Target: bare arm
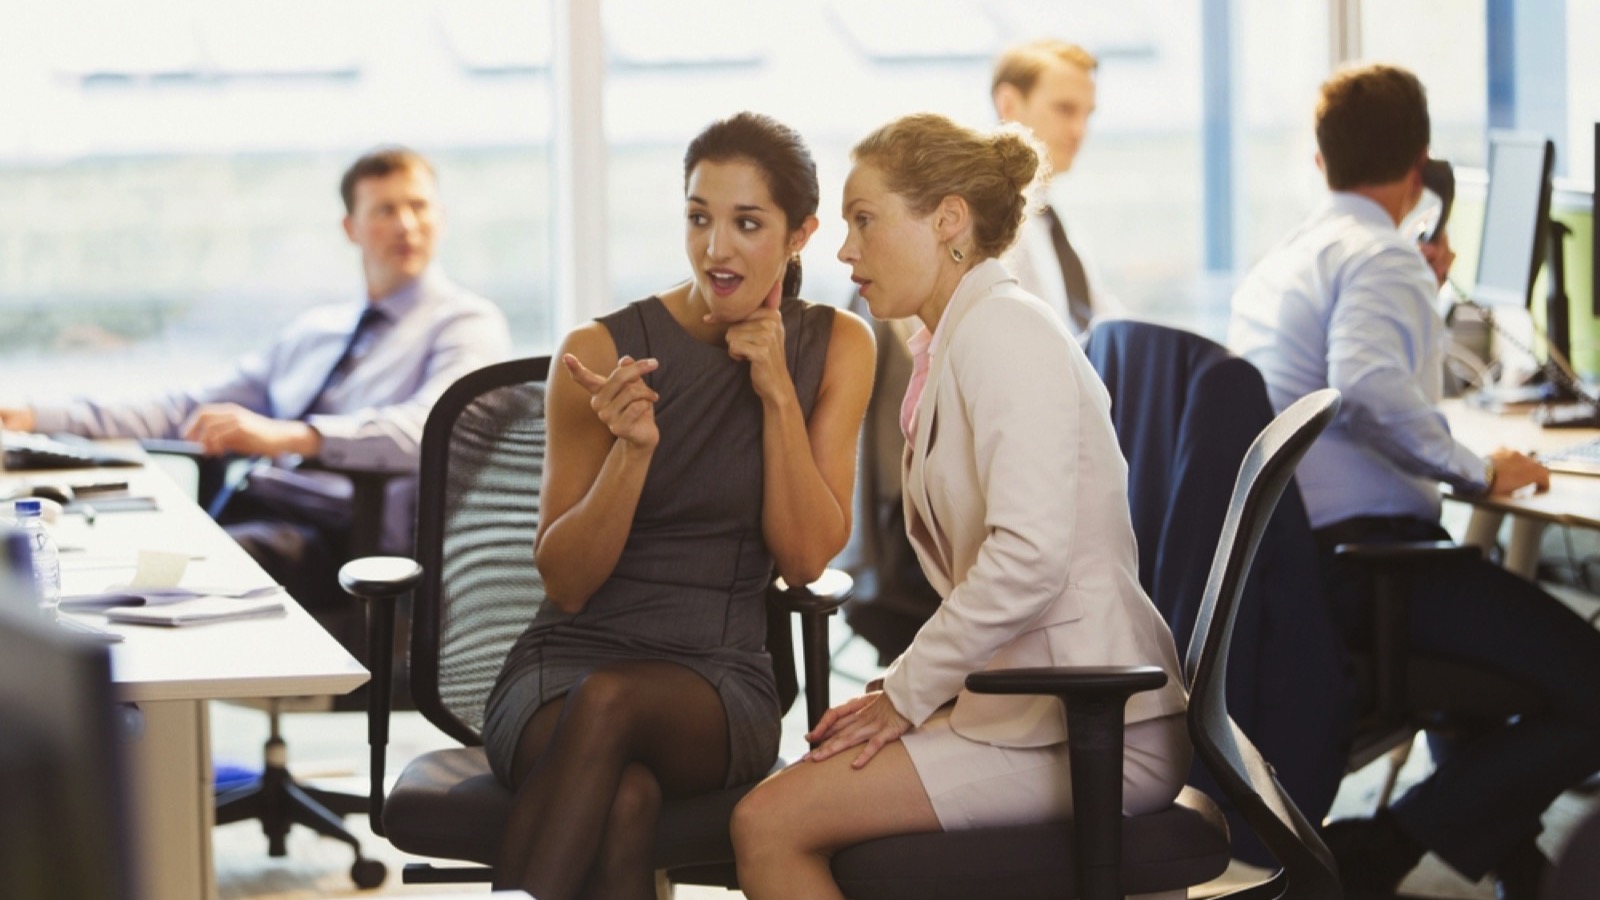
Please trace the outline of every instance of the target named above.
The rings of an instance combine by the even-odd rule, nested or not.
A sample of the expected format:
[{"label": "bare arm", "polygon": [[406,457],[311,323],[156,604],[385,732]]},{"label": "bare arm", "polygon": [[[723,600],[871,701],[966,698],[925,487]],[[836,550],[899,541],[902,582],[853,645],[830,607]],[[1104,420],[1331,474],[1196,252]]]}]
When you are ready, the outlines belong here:
[{"label": "bare arm", "polygon": [[655,360],[617,359],[615,344],[604,327],[595,322],[571,333],[551,374],[547,399],[548,433],[540,527],[534,545],[535,562],[544,580],[548,600],[566,612],[578,612],[613,571],[625,545],[659,436],[654,419],[655,392],[646,385],[642,376],[655,369]]},{"label": "bare arm", "polygon": [[872,385],[875,355],[871,331],[858,317],[841,310],[835,315],[819,394],[808,425],[784,360],[782,322],[776,310],[764,309],[728,332],[730,355],[751,361],[751,380],[763,405],[764,500],[762,513],[763,535],[780,573],[790,584],[805,584],[815,580],[848,540],[851,528],[851,505],[859,432]]}]

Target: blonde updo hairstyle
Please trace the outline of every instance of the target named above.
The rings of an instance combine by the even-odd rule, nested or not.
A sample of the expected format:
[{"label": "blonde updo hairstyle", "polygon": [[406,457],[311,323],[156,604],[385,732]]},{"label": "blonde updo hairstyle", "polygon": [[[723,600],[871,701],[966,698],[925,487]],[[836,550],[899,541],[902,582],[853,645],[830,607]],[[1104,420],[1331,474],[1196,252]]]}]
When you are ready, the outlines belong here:
[{"label": "blonde updo hairstyle", "polygon": [[889,190],[901,197],[916,216],[929,216],[946,196],[958,196],[965,200],[973,221],[973,253],[980,259],[998,257],[1011,246],[1048,169],[1048,159],[1029,130],[1009,123],[988,134],[966,127],[938,114],[924,113],[902,117],[879,128],[857,144],[852,151],[852,160],[878,168]]}]

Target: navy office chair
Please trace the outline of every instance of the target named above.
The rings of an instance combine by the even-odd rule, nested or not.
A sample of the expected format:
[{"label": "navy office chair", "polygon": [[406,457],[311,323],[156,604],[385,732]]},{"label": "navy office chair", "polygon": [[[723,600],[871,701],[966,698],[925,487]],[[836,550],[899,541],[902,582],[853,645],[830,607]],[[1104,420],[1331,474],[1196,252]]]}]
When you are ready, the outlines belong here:
[{"label": "navy office chair", "polygon": [[[1275,417],[1264,381],[1253,365],[1200,335],[1148,322],[1115,319],[1094,325],[1085,351],[1111,395],[1113,424],[1129,468],[1130,511],[1140,553],[1140,580],[1171,629],[1179,648],[1190,644],[1217,542],[1226,519],[1232,485],[1217,473],[1237,471],[1256,436]],[[1271,764],[1301,812],[1318,822],[1328,813],[1343,775],[1354,717],[1354,689],[1343,644],[1324,597],[1321,564],[1298,488],[1286,491],[1262,540],[1239,602],[1228,681],[1229,713]],[[1241,814],[1223,797],[1236,857],[1263,867],[1273,860],[1247,827]],[[1215,796],[1218,787],[1208,770],[1197,761],[1189,783]]]}]

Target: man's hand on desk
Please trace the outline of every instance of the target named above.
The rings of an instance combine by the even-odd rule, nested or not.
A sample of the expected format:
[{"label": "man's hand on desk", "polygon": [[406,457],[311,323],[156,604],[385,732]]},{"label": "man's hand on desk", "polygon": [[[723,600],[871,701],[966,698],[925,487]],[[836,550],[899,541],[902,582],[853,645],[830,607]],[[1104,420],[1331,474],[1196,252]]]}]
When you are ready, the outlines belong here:
[{"label": "man's hand on desk", "polygon": [[200,444],[207,455],[219,455],[230,452],[252,456],[270,456],[291,453],[310,458],[316,456],[321,446],[321,434],[304,422],[272,419],[235,404],[205,404],[198,408],[185,426],[183,434],[185,439]]},{"label": "man's hand on desk", "polygon": [[0,428],[17,431],[31,432],[35,424],[35,415],[32,409],[27,407],[0,407]]},{"label": "man's hand on desk", "polygon": [[1488,458],[1493,467],[1493,479],[1487,491],[1492,495],[1510,495],[1533,484],[1538,492],[1548,491],[1550,484],[1550,472],[1545,466],[1526,454],[1506,448],[1500,448],[1491,453]]}]

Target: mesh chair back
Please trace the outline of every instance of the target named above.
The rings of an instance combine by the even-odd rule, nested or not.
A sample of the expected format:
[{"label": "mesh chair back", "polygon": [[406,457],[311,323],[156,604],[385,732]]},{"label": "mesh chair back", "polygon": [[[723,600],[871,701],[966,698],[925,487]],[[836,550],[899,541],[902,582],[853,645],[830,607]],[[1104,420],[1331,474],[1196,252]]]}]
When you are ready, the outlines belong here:
[{"label": "mesh chair back", "polygon": [[1189,728],[1196,752],[1269,850],[1285,868],[1281,876],[1289,884],[1284,896],[1341,898],[1335,862],[1313,828],[1290,799],[1259,752],[1228,715],[1225,681],[1232,630],[1247,576],[1263,534],[1299,460],[1338,411],[1340,393],[1327,388],[1299,399],[1271,422],[1248,449],[1238,475],[1187,654],[1186,668],[1190,685]]},{"label": "mesh chair back", "polygon": [[538,524],[546,442],[545,391],[550,359],[542,356],[492,365],[465,376],[444,393],[431,412],[425,428],[421,455],[416,555],[425,572],[413,596],[410,669],[413,698],[425,718],[466,745],[480,745],[485,702],[511,646],[538,611],[544,599],[543,583],[533,562],[533,542]]}]

